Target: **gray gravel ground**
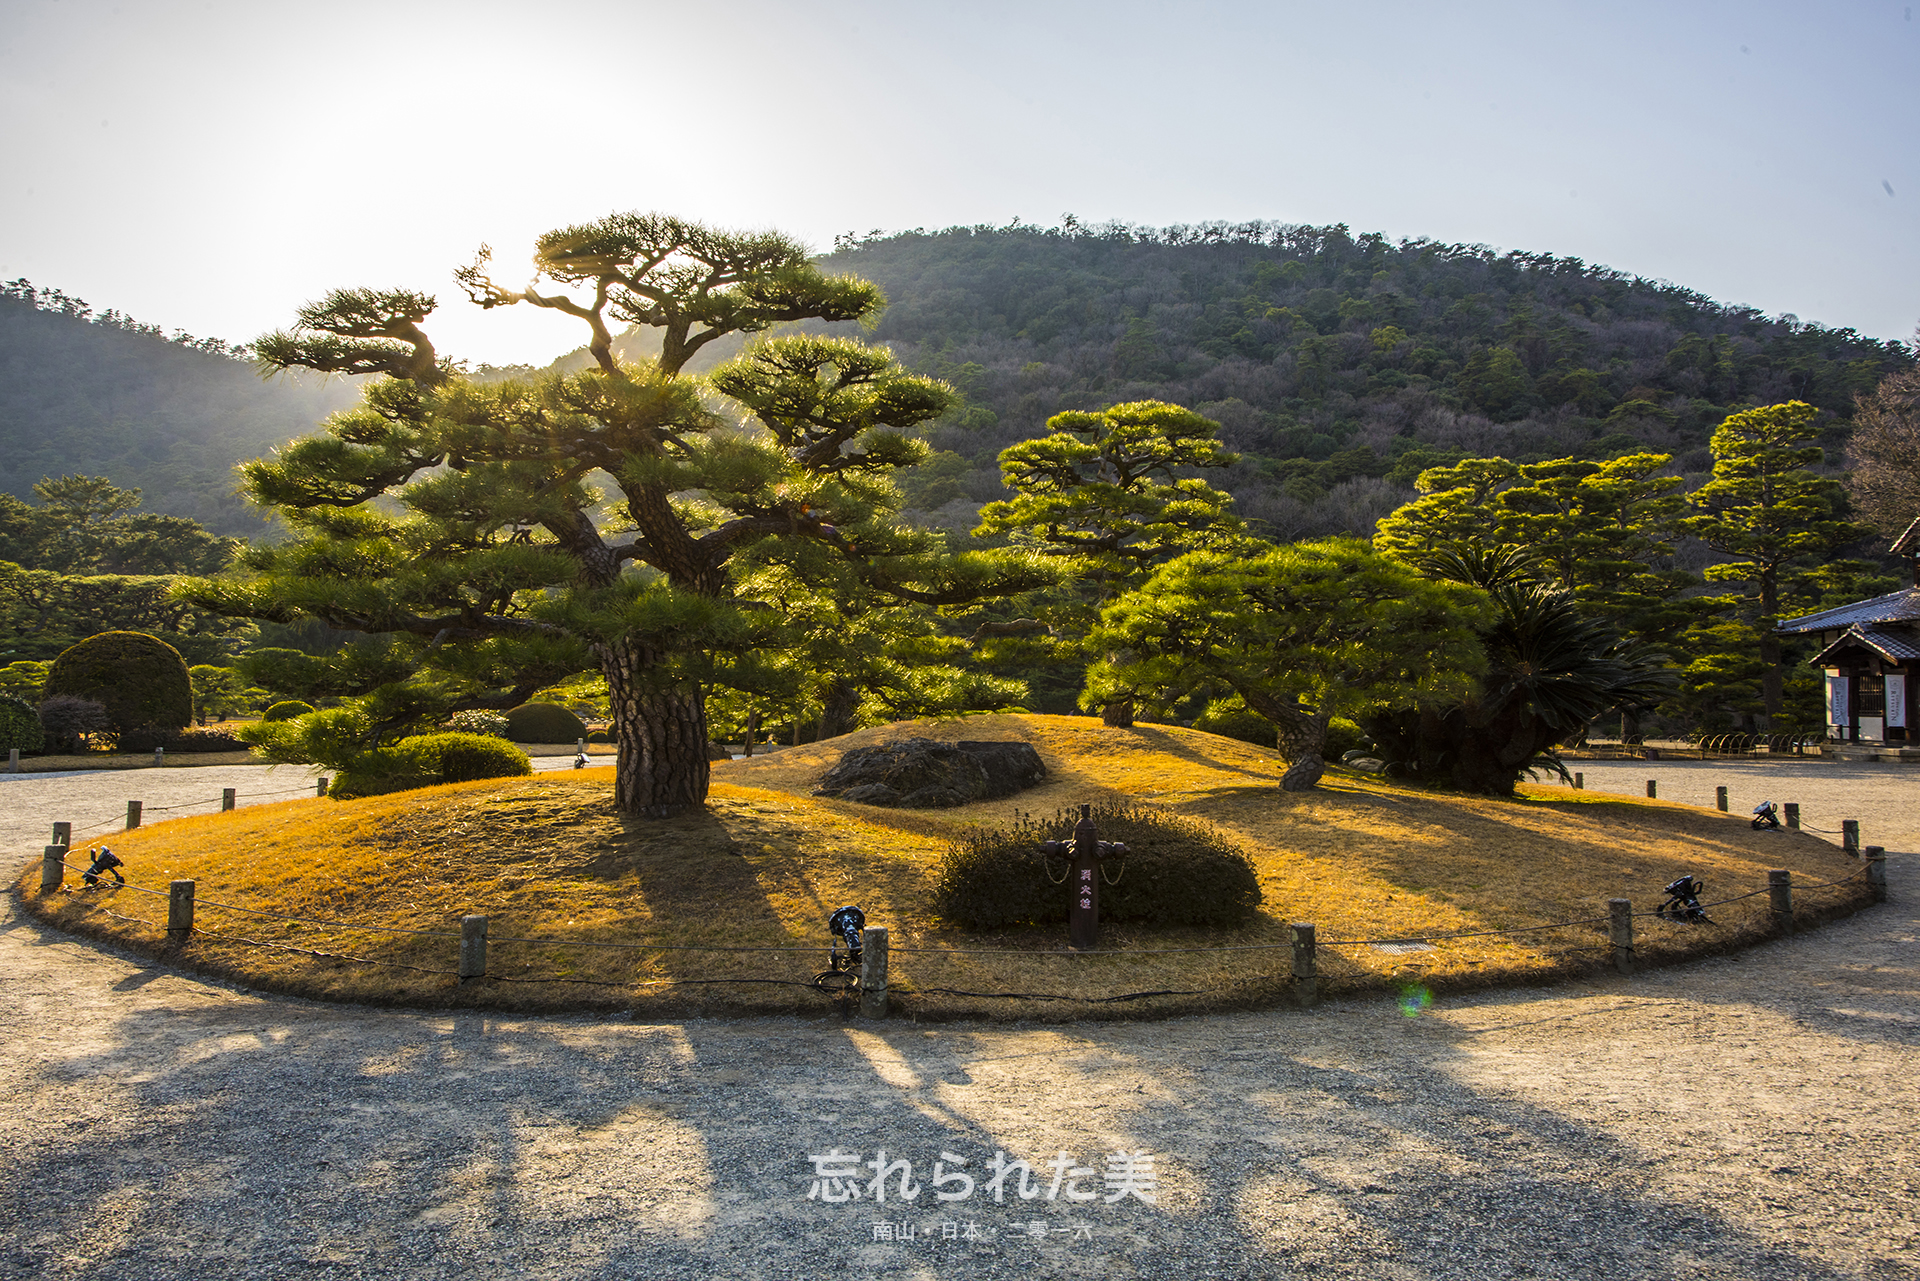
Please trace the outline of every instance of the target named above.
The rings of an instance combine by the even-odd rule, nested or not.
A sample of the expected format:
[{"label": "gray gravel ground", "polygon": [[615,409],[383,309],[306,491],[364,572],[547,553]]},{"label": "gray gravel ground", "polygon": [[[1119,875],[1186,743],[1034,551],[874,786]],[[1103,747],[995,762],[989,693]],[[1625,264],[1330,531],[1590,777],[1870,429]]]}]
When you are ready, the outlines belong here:
[{"label": "gray gravel ground", "polygon": [[[1389,1000],[1335,1002],[1319,1010],[1068,1027],[710,1020],[674,1024],[380,1011],[269,999],[193,979],[48,932],[10,908],[0,923],[0,1099],[0,1274],[10,1277],[859,1277],[1870,1278],[1918,1277],[1920,873],[1896,858],[1892,902],[1820,931],[1728,958],[1642,976],[1445,1000],[1416,1018]],[[1861,817],[1868,842],[1920,850],[1919,771],[1890,766],[1585,763],[1588,787],[1638,794],[1650,772],[1676,800],[1731,780],[1736,804],[1798,799],[1814,827]],[[896,1172],[883,1202],[808,1199],[812,1154],[910,1161],[918,1198],[902,1203]],[[1150,1153],[1157,1199],[1107,1202],[1106,1153]],[[0,821],[16,866],[30,851],[12,832],[45,809],[15,782],[0,788]],[[1034,1198],[985,1191],[996,1151],[1035,1167]],[[967,1199],[936,1202],[934,1161],[951,1177],[958,1157],[977,1184]],[[109,813],[126,798],[116,778],[95,799]],[[1092,1175],[1049,1168],[1063,1151]]]}]

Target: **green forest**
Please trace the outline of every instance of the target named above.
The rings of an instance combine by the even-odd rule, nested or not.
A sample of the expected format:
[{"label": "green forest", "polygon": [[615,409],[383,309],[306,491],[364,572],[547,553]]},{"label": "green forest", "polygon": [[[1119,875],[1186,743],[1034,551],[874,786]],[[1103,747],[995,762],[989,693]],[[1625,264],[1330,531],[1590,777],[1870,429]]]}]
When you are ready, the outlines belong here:
[{"label": "green forest", "polygon": [[1000,498],[998,451],[1040,433],[1051,414],[1149,398],[1182,404],[1222,424],[1222,443],[1242,457],[1215,482],[1234,494],[1237,510],[1276,539],[1371,533],[1374,522],[1409,499],[1420,470],[1469,457],[1500,456],[1522,464],[1561,458],[1600,460],[1646,451],[1670,455],[1677,473],[1699,476],[1710,470],[1709,436],[1731,411],[1797,399],[1823,410],[1822,442],[1837,463],[1856,397],[1915,361],[1910,347],[1719,303],[1690,290],[1564,257],[1351,233],[1346,227],[1213,223],[1161,229],[1067,222],[1062,227],[966,227],[843,238],[821,265],[875,281],[890,298],[872,333],[912,368],[951,381],[967,400],[932,433],[937,455],[907,484],[917,507],[944,510],[956,528],[972,519],[965,507]]},{"label": "green forest", "polygon": [[124,488],[139,489],[153,512],[192,518],[221,534],[257,534],[263,518],[240,497],[234,467],[311,430],[320,419],[357,399],[358,389],[344,380],[258,376],[247,349],[138,322],[116,311],[97,312],[84,301],[21,279],[0,284],[0,491],[25,500],[42,478],[77,473],[104,476]]}]

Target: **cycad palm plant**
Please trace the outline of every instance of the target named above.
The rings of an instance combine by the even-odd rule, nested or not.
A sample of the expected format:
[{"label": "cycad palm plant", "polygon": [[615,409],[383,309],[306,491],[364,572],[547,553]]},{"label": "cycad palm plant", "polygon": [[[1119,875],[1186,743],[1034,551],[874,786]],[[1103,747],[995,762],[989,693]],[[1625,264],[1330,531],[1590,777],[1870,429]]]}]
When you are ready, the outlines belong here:
[{"label": "cycad palm plant", "polygon": [[1530,561],[1523,548],[1456,547],[1422,558],[1420,568],[1430,575],[1486,588],[1495,608],[1495,621],[1481,636],[1489,664],[1477,694],[1454,705],[1429,704],[1373,716],[1366,724],[1391,771],[1404,777],[1470,792],[1510,795],[1521,777],[1544,769],[1568,777],[1554,746],[1596,717],[1611,711],[1637,711],[1653,706],[1671,693],[1676,680],[1665,656],[1582,613],[1570,594],[1526,580]]}]

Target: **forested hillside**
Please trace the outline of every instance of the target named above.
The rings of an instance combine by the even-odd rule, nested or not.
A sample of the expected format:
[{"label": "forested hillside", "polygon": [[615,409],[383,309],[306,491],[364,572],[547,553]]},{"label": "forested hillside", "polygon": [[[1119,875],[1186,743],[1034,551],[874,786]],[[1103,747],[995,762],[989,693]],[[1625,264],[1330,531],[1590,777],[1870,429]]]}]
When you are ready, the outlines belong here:
[{"label": "forested hillside", "polygon": [[250,534],[260,531],[260,517],[237,496],[233,467],[311,430],[317,420],[357,399],[357,387],[344,380],[280,377],[264,382],[244,354],[218,341],[172,336],[113,312],[96,314],[81,300],[15,280],[0,288],[0,491],[26,499],[43,477],[82,473],[107,477],[120,486],[140,489],[148,511],[194,518],[219,533]]},{"label": "forested hillside", "polygon": [[822,265],[875,280],[892,300],[875,333],[912,367],[953,381],[969,401],[935,430],[936,458],[908,479],[917,506],[963,526],[978,503],[1002,496],[994,458],[1007,445],[1038,434],[1052,413],[1150,397],[1187,405],[1221,422],[1242,463],[1215,479],[1271,537],[1288,539],[1340,531],[1370,534],[1374,520],[1413,497],[1412,481],[1422,468],[1468,456],[1501,455],[1520,462],[1572,456],[1600,460],[1645,449],[1671,454],[1680,472],[1706,473],[1710,433],[1733,409],[1800,398],[1827,412],[1828,460],[1838,463],[1854,397],[1915,360],[1909,346],[1776,317],[1570,258],[1351,234],[1346,227],[1211,224],[1177,228],[1083,227],[1071,222],[1058,229],[973,227],[844,238]]}]

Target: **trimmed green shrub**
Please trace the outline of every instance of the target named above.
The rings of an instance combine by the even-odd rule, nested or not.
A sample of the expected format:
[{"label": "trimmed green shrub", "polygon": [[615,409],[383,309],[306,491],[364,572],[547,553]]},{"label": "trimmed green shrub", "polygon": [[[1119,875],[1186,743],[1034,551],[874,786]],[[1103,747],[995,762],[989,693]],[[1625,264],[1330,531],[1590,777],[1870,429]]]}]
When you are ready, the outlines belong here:
[{"label": "trimmed green shrub", "polygon": [[597,729],[589,732],[586,737],[589,743],[602,744],[610,744],[614,741],[611,732],[605,729]]},{"label": "trimmed green shrub", "polygon": [[359,753],[340,771],[327,791],[330,796],[343,800],[443,784],[532,774],[530,758],[504,739],[487,735],[447,732],[404,738],[390,746]]},{"label": "trimmed green shrub", "polygon": [[11,695],[0,695],[0,751],[18,750],[24,753],[40,752],[45,744],[45,734],[37,709],[25,700]]},{"label": "trimmed green shrub", "polygon": [[438,782],[437,778],[421,774],[415,768],[416,762],[393,748],[366,750],[353,757],[350,764],[338,767],[326,793],[333,800],[346,800],[430,786]]},{"label": "trimmed green shrub", "polygon": [[105,706],[110,729],[117,733],[141,730],[178,731],[193,720],[193,694],[187,663],[171,645],[139,632],[121,631],[97,634],[66,649],[57,656],[46,680],[45,697],[71,696],[92,700]]},{"label": "trimmed green shrub", "polygon": [[553,703],[534,702],[525,704],[506,713],[508,724],[507,736],[514,741],[546,744],[573,743],[587,735],[585,723],[572,711]]},{"label": "trimmed green shrub", "polygon": [[267,722],[276,722],[288,720],[311,713],[317,709],[305,702],[296,700],[285,700],[273,704],[266,709],[262,719]]},{"label": "trimmed green shrub", "polygon": [[[1102,869],[1100,913],[1102,920],[1160,926],[1235,926],[1250,920],[1262,901],[1257,875],[1247,855],[1216,829],[1198,821],[1133,804],[1096,805],[1092,815],[1100,840],[1124,842],[1130,850],[1123,860]],[[1079,815],[1061,811],[1045,822],[1026,816],[1010,828],[977,832],[950,847],[943,857],[933,904],[935,913],[970,930],[990,930],[1019,925],[1065,922],[1071,891],[1056,879],[1064,870],[1061,859],[1043,859],[1038,850],[1044,840],[1069,840]]]}]

